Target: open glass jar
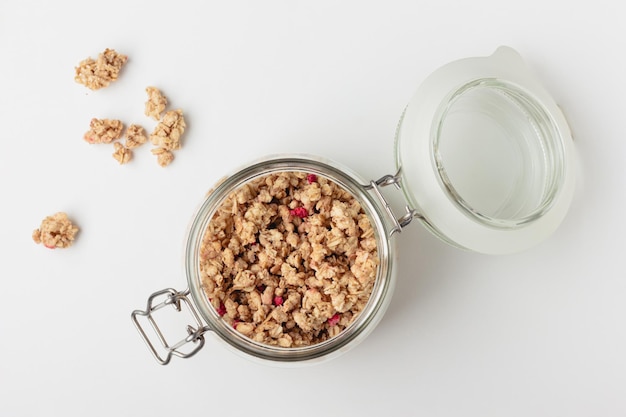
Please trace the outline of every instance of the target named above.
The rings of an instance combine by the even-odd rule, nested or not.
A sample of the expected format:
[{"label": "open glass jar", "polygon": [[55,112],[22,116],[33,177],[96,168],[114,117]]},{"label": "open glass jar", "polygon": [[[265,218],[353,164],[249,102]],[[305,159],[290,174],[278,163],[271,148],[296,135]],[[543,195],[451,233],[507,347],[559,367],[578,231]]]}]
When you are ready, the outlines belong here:
[{"label": "open glass jar", "polygon": [[[189,289],[182,291],[167,289],[155,293],[149,298],[146,309],[133,311],[132,319],[157,361],[166,365],[173,356],[190,357],[204,346],[204,333],[212,332],[236,352],[271,364],[308,364],[328,360],[345,352],[365,338],[382,318],[391,300],[395,283],[394,236],[415,218],[444,241],[464,249],[491,254],[509,253],[523,250],[540,242],[552,233],[562,221],[570,204],[574,188],[572,137],[564,117],[554,101],[530,73],[517,53],[509,47],[501,47],[492,56],[460,60],[442,67],[425,80],[407,106],[397,128],[395,145],[396,173],[370,182],[335,162],[308,155],[273,156],[250,164],[227,177],[205,198],[192,221],[185,252],[185,268]],[[200,255],[203,236],[211,219],[224,201],[233,191],[258,178],[280,172],[305,172],[330,180],[354,197],[372,225],[378,260],[375,282],[365,307],[344,330],[322,342],[306,346],[282,347],[257,342],[238,331],[215,310],[203,289]],[[154,313],[166,306],[188,310],[193,323],[187,326],[187,336],[172,344],[154,319]],[[383,187],[402,190],[406,203],[403,214],[395,214],[382,192]],[[146,323],[150,323],[152,337],[146,330]]]}]

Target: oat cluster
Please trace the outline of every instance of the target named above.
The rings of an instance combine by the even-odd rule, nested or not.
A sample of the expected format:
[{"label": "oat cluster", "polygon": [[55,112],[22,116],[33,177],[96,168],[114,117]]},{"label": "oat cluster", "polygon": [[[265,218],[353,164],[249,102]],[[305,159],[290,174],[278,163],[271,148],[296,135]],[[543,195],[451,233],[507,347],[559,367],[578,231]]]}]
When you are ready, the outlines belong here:
[{"label": "oat cluster", "polygon": [[83,136],[84,140],[91,144],[98,144],[102,143],[107,144],[112,142],[121,137],[124,126],[120,120],[110,119],[103,119],[93,118],[90,122],[90,128]]},{"label": "oat cluster", "polygon": [[97,59],[95,60],[90,57],[80,62],[77,68],[75,66],[75,81],[86,86],[92,90],[97,90],[106,87],[112,82],[117,80],[121,69],[127,61],[128,57],[125,55],[117,53],[115,50],[106,48],[105,51],[99,54]]},{"label": "oat cluster", "polygon": [[124,129],[124,125],[122,121],[115,119],[104,119],[92,118],[90,125],[90,129],[85,133],[83,137],[85,141],[91,144],[109,144],[113,142],[114,148],[113,157],[121,164],[128,163],[132,158],[132,153],[131,149],[135,148],[146,142],[147,138],[142,127],[133,123],[127,128],[125,133],[126,143],[124,144],[116,141],[122,137]]},{"label": "oat cluster", "polygon": [[148,95],[148,99],[145,104],[145,108],[144,112],[146,116],[150,117],[155,120],[159,121],[161,118],[161,114],[165,109],[167,105],[167,100],[160,90],[154,87],[150,86],[145,89]]},{"label": "oat cluster", "polygon": [[128,149],[134,149],[138,147],[147,142],[147,138],[145,134],[144,129],[142,126],[135,124],[131,124],[126,131],[125,138],[125,147]]},{"label": "oat cluster", "polygon": [[[159,121],[150,135],[150,141],[155,147],[150,152],[157,157],[157,161],[160,166],[164,167],[168,165],[173,161],[174,157],[173,151],[180,149],[182,145],[181,140],[183,134],[186,128],[186,125],[182,110],[179,109],[166,111],[167,104],[167,100],[160,90],[154,87],[150,86],[145,89],[148,95],[148,99],[145,105],[145,115]],[[165,110],[165,114],[161,115]]]},{"label": "oat cluster", "polygon": [[114,151],[112,155],[120,164],[124,164],[129,162],[132,158],[132,151],[127,147],[118,142],[114,142]]},{"label": "oat cluster", "polygon": [[[84,135],[84,140],[91,144],[108,144],[114,142],[114,151],[112,155],[120,164],[125,164],[131,161],[133,156],[132,150],[137,148],[147,142],[148,138],[143,127],[137,124],[130,124],[125,132],[125,143],[115,142],[122,137],[124,126],[122,121],[115,119],[103,119],[93,118],[90,123],[90,128]],[[156,146],[150,152],[157,157],[158,164],[163,167],[169,165],[174,159],[173,151],[180,149],[182,145],[181,140],[186,127],[182,110],[168,110],[159,121],[149,136],[151,143]],[[145,105],[145,113],[151,117],[159,116],[165,109],[166,99],[156,87],[147,87],[148,99]]]},{"label": "oat cluster", "polygon": [[[169,165],[174,159],[173,151],[181,149],[181,138],[185,130],[186,124],[181,109],[166,111],[168,100],[157,87],[150,86],[145,89],[148,97],[144,107],[145,115],[159,122],[149,136],[151,141],[156,146],[150,152],[157,157],[157,163],[163,167]],[[121,138],[124,125],[120,120],[92,118],[89,130],[84,134],[84,138],[89,144],[109,143],[114,142],[113,158],[121,164],[125,164],[131,161],[133,156],[132,150],[147,142],[147,138],[143,128],[137,124],[131,124],[126,131],[126,140],[124,144],[115,141]],[[83,60],[75,70],[75,80],[93,90],[97,90],[108,86],[111,82],[117,80],[122,66],[127,62],[128,56],[117,53],[114,49],[107,48],[104,52],[100,53],[97,60],[90,58]]]},{"label": "oat cluster", "polygon": [[66,248],[71,246],[79,229],[69,219],[66,213],[58,212],[51,216],[47,216],[41,223],[40,227],[32,232],[32,237],[36,244],[44,243],[42,244],[50,249],[61,248]]},{"label": "oat cluster", "polygon": [[166,149],[162,147],[156,147],[151,150],[151,153],[157,157],[157,162],[161,167],[165,167],[167,166],[173,161],[174,157],[173,153],[169,150]]},{"label": "oat cluster", "polygon": [[[151,140],[157,147],[151,151],[156,155],[159,165],[166,166],[173,161],[172,151],[181,148],[181,138],[186,126],[181,110],[168,111],[161,119],[161,113],[165,110],[167,103],[165,96],[155,87],[147,87],[148,99],[145,105],[145,114],[159,122],[150,136]],[[121,120],[92,118],[87,132],[83,135],[83,139],[90,144],[113,144],[113,158],[121,164],[125,164],[131,161],[133,156],[132,150],[137,148],[147,142],[148,138],[143,127],[138,124],[130,124],[125,132],[125,144],[120,141],[124,129],[124,124]],[[125,55],[121,54],[112,49],[106,48],[95,60],[90,57],[80,62],[75,69],[75,81],[94,91],[108,86],[112,82],[117,80],[122,68],[129,58]],[[71,222],[65,213],[60,212],[45,218],[39,229],[33,231],[32,238],[37,244],[41,243],[50,248],[64,248],[71,245],[78,230]]]},{"label": "oat cluster", "polygon": [[248,182],[226,198],[210,221],[203,237],[200,258],[200,267],[204,292],[219,315],[239,332],[257,342],[282,347],[296,347],[316,344],[333,337],[350,325],[366,305],[375,282],[379,262],[374,232],[367,216],[352,194],[328,179],[300,172],[285,172],[265,176]]},{"label": "oat cluster", "polygon": [[181,149],[181,138],[186,126],[182,110],[179,109],[167,111],[150,136],[150,141],[157,147],[151,151],[153,154],[157,155],[159,164],[164,167],[168,165],[174,158],[172,151]]}]

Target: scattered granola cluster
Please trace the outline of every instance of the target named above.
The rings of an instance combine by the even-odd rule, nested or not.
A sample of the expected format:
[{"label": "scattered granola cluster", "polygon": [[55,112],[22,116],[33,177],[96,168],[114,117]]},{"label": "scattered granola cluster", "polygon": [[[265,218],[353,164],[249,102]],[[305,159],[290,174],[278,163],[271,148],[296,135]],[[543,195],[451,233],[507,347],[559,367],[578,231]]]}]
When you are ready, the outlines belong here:
[{"label": "scattered granola cluster", "polygon": [[165,110],[167,103],[166,97],[162,94],[160,90],[154,87],[150,86],[145,89],[148,95],[148,100],[145,104],[145,115],[155,120],[159,121],[161,117],[161,113]]},{"label": "scattered granola cluster", "polygon": [[90,123],[90,128],[84,135],[84,140],[91,144],[108,144],[113,142],[114,148],[113,156],[120,164],[124,164],[128,162],[132,159],[132,154],[131,149],[136,148],[147,141],[143,127],[133,124],[128,127],[125,133],[126,141],[125,145],[115,141],[121,138],[124,128],[124,124],[120,120],[114,119],[103,119],[93,118]]},{"label": "scattered granola cluster", "polygon": [[125,138],[126,138],[125,143],[125,147],[129,149],[134,149],[147,142],[147,138],[144,132],[144,128],[140,126],[135,124],[131,124],[126,131]]},{"label": "scattered granola cluster", "polygon": [[118,78],[121,68],[127,62],[128,56],[117,53],[115,50],[106,48],[104,52],[100,53],[96,61],[90,57],[80,62],[78,67],[75,67],[75,81],[86,86],[92,90],[97,90],[107,86]]},{"label": "scattered granola cluster", "polygon": [[[159,165],[166,166],[173,161],[173,151],[181,148],[181,138],[186,126],[182,111],[178,110],[167,111],[161,119],[161,113],[166,109],[167,99],[156,87],[147,87],[148,99],[145,105],[145,114],[159,122],[150,136],[151,142],[157,147],[151,151],[156,155]],[[116,119],[107,119],[91,118],[90,127],[83,137],[88,144],[108,144],[113,143],[114,151],[112,155],[120,164],[127,164],[132,158],[132,150],[147,142],[148,138],[143,127],[137,124],[129,125],[125,133],[125,144],[118,141],[122,136],[124,129],[124,123]],[[108,86],[112,82],[118,79],[121,69],[128,60],[128,56],[118,53],[112,49],[107,48],[95,60],[90,57],[80,62],[75,69],[75,81],[94,91]],[[65,248],[71,245],[78,230],[70,221],[65,213],[58,213],[45,218],[40,227],[33,232],[32,237],[36,243],[41,243],[50,248]]]},{"label": "scattered granola cluster", "polygon": [[338,334],[350,324],[364,308],[370,296],[377,275],[378,259],[376,242],[370,221],[358,202],[350,193],[328,179],[311,174],[296,172],[285,172],[268,175],[248,182],[226,198],[209,223],[202,242],[200,264],[204,291],[217,313],[240,333],[258,342],[281,347],[296,347],[317,344]]},{"label": "scattered granola cluster", "polygon": [[166,111],[161,118],[161,114],[166,110],[167,100],[160,90],[154,87],[150,86],[145,89],[148,96],[148,100],[145,104],[145,115],[159,121],[152,133],[150,135],[150,141],[156,147],[151,150],[152,154],[157,156],[157,161],[160,166],[164,167],[170,164],[174,158],[173,151],[181,149],[181,138],[185,130],[186,126],[182,110],[179,109]]},{"label": "scattered granola cluster", "polygon": [[51,216],[47,216],[42,222],[39,229],[34,230],[32,236],[32,237],[36,244],[42,243],[48,248],[52,249],[59,248],[66,248],[71,246],[79,229],[70,221],[66,213],[58,212]]},{"label": "scattered granola cluster", "polygon": [[[163,116],[150,135],[150,141],[156,146],[151,152],[155,155],[160,166],[164,167],[170,164],[174,158],[172,151],[181,149],[181,138],[185,130],[186,124],[181,109],[167,111]],[[84,140],[91,144],[108,144],[121,138],[124,127],[123,121],[112,119],[103,119],[93,118],[90,123],[90,129],[84,135]],[[132,158],[132,150],[146,143],[148,139],[142,126],[135,124],[130,124],[126,130],[125,135],[125,143],[115,142],[113,156],[120,164],[128,163]],[[156,87],[148,87],[145,91],[149,94],[145,112],[148,116],[158,118],[165,109],[166,99]]]},{"label": "scattered granola cluster", "polygon": [[114,151],[113,156],[120,164],[124,164],[129,162],[132,158],[132,154],[131,150],[127,147],[118,142],[114,142]]},{"label": "scattered granola cluster", "polygon": [[[168,111],[161,117],[167,106],[167,99],[158,88],[150,86],[145,89],[149,97],[145,104],[145,115],[159,122],[150,136],[150,140],[156,147],[150,151],[157,157],[158,164],[163,167],[169,165],[174,159],[173,151],[181,148],[181,138],[186,126],[182,110],[178,109]],[[122,66],[127,62],[128,56],[117,53],[114,49],[107,48],[104,52],[100,53],[97,60],[90,58],[81,61],[75,69],[75,81],[93,90],[97,90],[108,86],[111,82],[117,80]],[[90,130],[84,134],[84,139],[90,144],[114,142],[121,137],[124,126],[120,120],[103,119],[93,118],[90,124]],[[145,143],[147,139],[143,127],[133,124],[127,128],[125,144],[115,142],[112,156],[121,164],[127,164],[132,158],[132,150]]]},{"label": "scattered granola cluster", "polygon": [[121,137],[124,126],[120,120],[102,119],[93,118],[90,123],[90,129],[84,135],[84,140],[91,144],[98,144],[103,143],[108,144]]},{"label": "scattered granola cluster", "polygon": [[150,136],[150,141],[157,147],[151,151],[153,154],[157,155],[159,164],[164,167],[168,165],[173,159],[173,150],[177,150],[181,148],[181,138],[186,126],[182,111],[179,109],[167,111]]}]

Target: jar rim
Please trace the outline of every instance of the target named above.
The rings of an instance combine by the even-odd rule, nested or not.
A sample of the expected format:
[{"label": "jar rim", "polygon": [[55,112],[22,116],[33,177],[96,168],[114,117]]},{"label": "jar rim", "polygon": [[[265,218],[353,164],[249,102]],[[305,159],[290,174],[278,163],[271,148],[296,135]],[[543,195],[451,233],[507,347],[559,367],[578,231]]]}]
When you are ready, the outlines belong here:
[{"label": "jar rim", "polygon": [[[193,218],[188,234],[185,253],[185,269],[190,292],[202,318],[209,324],[209,328],[237,353],[263,360],[274,362],[319,362],[344,352],[348,346],[356,345],[375,327],[387,307],[394,286],[392,241],[388,238],[390,231],[379,204],[366,190],[365,183],[357,174],[335,162],[310,155],[275,155],[249,164],[231,174],[217,184],[206,196]],[[351,193],[361,205],[372,224],[377,244],[379,263],[375,284],[366,306],[349,326],[340,333],[325,341],[308,346],[285,348],[257,342],[240,333],[222,320],[210,303],[202,287],[199,256],[202,239],[207,226],[219,206],[230,193],[251,180],[277,172],[297,172],[310,173],[326,177]]]},{"label": "jar rim", "polygon": [[[489,227],[508,229],[519,228],[542,217],[553,205],[563,182],[564,170],[564,153],[561,139],[554,121],[540,103],[528,92],[511,82],[495,78],[483,78],[465,84],[451,94],[450,98],[441,103],[439,114],[436,118],[432,136],[432,157],[441,187],[447,192],[451,200],[461,208],[467,215],[475,218]],[[490,154],[489,145],[499,145],[486,140],[492,130],[497,130],[497,140],[509,149],[498,148],[499,169],[490,170],[486,174],[501,184],[509,169],[503,169],[502,164],[510,168],[514,165],[518,172],[511,173],[503,195],[494,196],[496,187],[491,187],[490,200],[496,200],[496,206],[488,212],[467,198],[466,193],[470,198],[477,181],[488,182],[486,175],[478,175],[477,171],[485,171],[485,166],[494,161],[472,160],[470,169],[464,169],[452,178],[449,161],[444,156],[443,147],[457,149],[446,149],[458,154],[460,145],[472,153],[469,148],[480,148],[479,154]],[[463,123],[455,129],[450,129],[447,125],[451,119],[472,119],[470,123]],[[462,137],[445,137],[446,130],[458,130],[463,128]],[[470,184],[469,190],[459,190],[456,180]],[[502,155],[508,150],[515,154],[505,162]],[[485,119],[482,128],[477,128],[477,120]],[[473,135],[465,128],[470,124],[474,129]]]},{"label": "jar rim", "polygon": [[[574,193],[574,146],[567,122],[559,107],[531,72],[517,52],[511,48],[499,47],[492,56],[463,59],[449,63],[430,74],[419,87],[407,105],[396,130],[395,151],[396,165],[402,181],[404,194],[412,209],[419,213],[422,224],[439,238],[456,247],[486,254],[503,254],[519,252],[537,244],[552,234],[563,220],[569,208]],[[544,185],[536,203],[521,216],[501,216],[492,209],[475,209],[476,203],[465,197],[471,195],[456,188],[460,182],[450,180],[448,169],[438,151],[442,115],[449,116],[450,98],[464,98],[459,92],[470,86],[470,91],[495,92],[494,84],[500,86],[499,94],[506,90],[507,100],[513,113],[526,114],[530,111],[535,113],[531,118],[544,121],[545,125],[535,148],[541,151],[547,159],[541,163],[551,172],[543,176]],[[486,195],[494,191],[486,187],[483,191]],[[464,154],[458,151],[457,158],[463,158]],[[542,146],[552,147],[546,153]]]}]

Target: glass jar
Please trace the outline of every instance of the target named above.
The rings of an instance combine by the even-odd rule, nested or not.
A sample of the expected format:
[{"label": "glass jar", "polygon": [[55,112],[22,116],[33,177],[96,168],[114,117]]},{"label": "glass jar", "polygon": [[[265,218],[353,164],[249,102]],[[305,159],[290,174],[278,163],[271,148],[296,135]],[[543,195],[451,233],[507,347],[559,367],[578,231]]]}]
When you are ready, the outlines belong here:
[{"label": "glass jar", "polygon": [[[205,198],[193,219],[186,244],[185,261],[188,289],[183,291],[167,289],[152,294],[145,309],[132,312],[132,320],[159,364],[167,364],[173,356],[190,357],[204,347],[204,333],[212,332],[236,353],[271,364],[311,364],[334,358],[358,344],[373,330],[384,314],[391,300],[396,279],[395,268],[394,234],[401,232],[413,219],[417,219],[441,239],[460,248],[490,254],[510,253],[523,250],[543,240],[557,228],[569,207],[574,189],[573,154],[572,139],[566,121],[557,105],[526,68],[520,56],[512,48],[500,47],[492,56],[460,60],[442,67],[425,80],[407,106],[398,125],[395,142],[396,174],[369,181],[336,162],[309,155],[278,155],[254,162],[228,176]],[[351,193],[360,204],[373,226],[379,259],[375,284],[365,308],[346,329],[326,341],[306,347],[284,348],[256,342],[240,333],[222,319],[211,305],[202,288],[199,255],[203,236],[209,222],[225,198],[242,185],[258,177],[285,171],[307,172],[327,178]],[[186,308],[193,323],[187,326],[187,335],[172,345],[154,318],[155,312],[169,305],[179,311]],[[402,191],[406,202],[403,214],[395,215],[382,190],[389,185]]]}]

